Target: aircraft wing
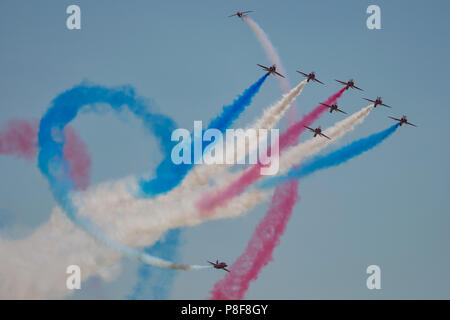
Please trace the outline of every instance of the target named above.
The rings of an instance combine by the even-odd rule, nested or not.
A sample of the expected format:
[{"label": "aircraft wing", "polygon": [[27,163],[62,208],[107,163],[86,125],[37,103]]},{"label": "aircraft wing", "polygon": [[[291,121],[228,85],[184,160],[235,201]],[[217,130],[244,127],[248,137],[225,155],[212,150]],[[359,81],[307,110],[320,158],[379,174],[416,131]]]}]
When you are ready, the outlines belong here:
[{"label": "aircraft wing", "polygon": [[345,82],[338,80],[335,79],[335,81],[336,81],[344,85],[347,85],[347,82]]},{"label": "aircraft wing", "polygon": [[404,122],[407,124],[412,126],[417,127],[417,125],[407,122]]},{"label": "aircraft wing", "polygon": [[338,111],[344,114],[348,114],[347,113],[339,109],[335,109]]},{"label": "aircraft wing", "polygon": [[320,103],[320,104],[329,108],[331,108],[331,106],[327,104],[323,103]]},{"label": "aircraft wing", "polygon": [[317,79],[312,79],[315,81],[321,84],[325,84],[324,83]]},{"label": "aircraft wing", "polygon": [[298,73],[306,77],[308,77],[308,74],[305,73],[300,71],[297,71]]},{"label": "aircraft wing", "polygon": [[215,263],[208,261],[207,262],[209,263],[214,266],[215,266]]},{"label": "aircraft wing", "polygon": [[244,14],[250,13],[254,11],[243,11],[245,12],[241,12]]},{"label": "aircraft wing", "polygon": [[383,106],[387,107],[388,108],[392,108],[392,107],[385,104],[380,104]]},{"label": "aircraft wing", "polygon": [[230,17],[237,16],[237,14],[232,14],[234,15],[227,16]]},{"label": "aircraft wing", "polygon": [[223,270],[226,270],[224,271],[230,272],[227,268],[223,268]]},{"label": "aircraft wing", "polygon": [[322,133],[319,134],[324,137],[329,139],[330,140],[332,139],[326,135]]},{"label": "aircraft wing", "polygon": [[352,87],[358,90],[363,91],[364,91],[364,90],[358,87],[353,85]]},{"label": "aircraft wing", "polygon": [[274,73],[279,76],[283,78],[285,78],[283,75],[275,71],[272,73]]},{"label": "aircraft wing", "polygon": [[257,65],[267,71],[269,71],[269,68],[259,64],[257,64]]},{"label": "aircraft wing", "polygon": [[370,99],[364,98],[363,99],[373,103],[377,102],[375,101]]},{"label": "aircraft wing", "polygon": [[402,120],[400,119],[389,116],[388,117],[392,119],[400,122]]},{"label": "aircraft wing", "polygon": [[315,130],[314,129],[307,126],[303,126],[313,132],[315,132]]}]

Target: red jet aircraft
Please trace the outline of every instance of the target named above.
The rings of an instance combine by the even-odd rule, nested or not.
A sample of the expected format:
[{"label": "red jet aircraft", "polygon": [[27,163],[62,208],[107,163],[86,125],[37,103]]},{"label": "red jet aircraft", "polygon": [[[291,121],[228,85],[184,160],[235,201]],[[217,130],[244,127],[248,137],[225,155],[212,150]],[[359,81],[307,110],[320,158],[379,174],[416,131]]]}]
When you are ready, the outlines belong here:
[{"label": "red jet aircraft", "polygon": [[322,136],[331,140],[331,138],[322,133],[322,130],[320,126],[314,129],[306,126],[303,126],[306,128],[313,132],[314,132],[314,137],[318,136],[316,135]]},{"label": "red jet aircraft", "polygon": [[412,126],[416,127],[418,126],[411,123],[409,123],[406,116],[405,115],[400,119],[388,116],[390,117],[388,118],[394,119],[392,120],[398,121],[400,126],[404,123]]},{"label": "red jet aircraft", "polygon": [[217,260],[216,259],[216,263],[208,261],[207,262],[211,264],[216,269],[222,269],[228,272],[231,272],[225,267],[229,266],[224,262],[220,262]]},{"label": "red jet aircraft", "polygon": [[334,80],[346,86],[346,90],[348,90],[350,88],[357,89],[361,91],[364,91],[360,88],[355,86],[355,83],[353,79],[352,79],[347,82],[342,81],[338,80]]},{"label": "red jet aircraft", "polygon": [[242,12],[238,11],[238,12],[234,14],[229,16],[230,17],[236,16],[240,18],[246,17],[248,13],[254,12],[252,11],[244,11]]},{"label": "red jet aircraft", "polygon": [[316,76],[315,72],[312,72],[308,74],[305,73],[300,71],[296,71],[300,74],[307,78],[307,82],[311,81],[309,80],[315,81],[321,84],[325,84],[324,83],[317,79],[316,80]]},{"label": "red jet aircraft", "polygon": [[273,66],[268,67],[258,64],[257,65],[265,70],[270,74],[268,75],[272,74],[272,73],[284,78],[285,78],[285,77],[276,71],[276,65],[271,65]]},{"label": "red jet aircraft", "polygon": [[393,108],[392,107],[387,105],[383,103],[383,101],[381,97],[377,97],[376,100],[366,99],[368,98],[363,98],[363,99],[373,103],[374,104],[374,108],[376,108],[377,105],[381,105],[389,108]]},{"label": "red jet aircraft", "polygon": [[320,104],[329,108],[330,108],[330,113],[332,113],[334,111],[338,111],[342,113],[347,114],[347,113],[339,109],[337,103],[332,104],[331,106],[327,104],[323,103],[320,103]]}]

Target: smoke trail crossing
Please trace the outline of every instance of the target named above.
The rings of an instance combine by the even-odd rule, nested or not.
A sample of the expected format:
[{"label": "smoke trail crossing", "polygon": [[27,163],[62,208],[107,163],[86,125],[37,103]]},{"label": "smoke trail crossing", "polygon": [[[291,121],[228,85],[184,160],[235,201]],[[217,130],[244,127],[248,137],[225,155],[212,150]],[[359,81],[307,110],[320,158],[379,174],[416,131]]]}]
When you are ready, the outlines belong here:
[{"label": "smoke trail crossing", "polygon": [[[301,93],[307,82],[304,80],[291,90],[272,106],[268,108],[264,111],[262,116],[246,129],[253,129],[257,131],[263,129],[269,130],[275,127],[275,126],[280,120],[295,100]],[[191,188],[195,186],[200,186],[206,184],[211,178],[215,177],[231,165],[227,164],[221,164],[223,165],[205,166],[197,166],[188,177],[187,175],[182,187]],[[237,162],[241,161],[243,157],[255,151],[249,149],[249,146],[254,145],[258,145],[260,138],[258,136],[257,141],[245,140],[245,146],[236,146],[238,147],[233,154],[238,154],[236,161]],[[234,162],[233,159],[229,159],[227,158],[225,162]],[[248,138],[251,139],[255,137],[251,136]],[[245,149],[237,149],[240,147]],[[242,157],[238,156],[242,153]]]},{"label": "smoke trail crossing", "polygon": [[283,173],[287,171],[300,162],[304,158],[315,154],[319,152],[331,143],[333,143],[348,132],[353,130],[355,126],[363,122],[373,108],[372,104],[338,122],[333,126],[322,132],[326,135],[331,138],[331,140],[321,137],[312,138],[301,144],[290,148],[280,157],[280,172]]},{"label": "smoke trail crossing", "polygon": [[380,144],[394,133],[400,125],[396,124],[387,129],[369,136],[353,142],[337,150],[327,154],[317,156],[301,165],[300,167],[292,169],[282,176],[271,178],[261,182],[257,187],[266,188],[272,187],[281,182],[303,178],[312,174],[317,171],[340,165],[370,150]]},{"label": "smoke trail crossing", "polygon": [[[216,190],[215,192],[207,193],[199,200],[198,205],[199,210],[206,211],[210,210],[224,203],[242,192],[261,177],[261,168],[265,166],[259,163],[258,163],[246,171],[232,183],[223,190]],[[279,152],[283,151],[288,147],[296,143],[301,133],[305,130],[305,126],[309,126],[328,108],[322,105],[318,105],[309,113],[296,123],[292,124],[281,136],[279,140]],[[325,103],[330,105],[336,102],[341,96],[345,90],[345,87],[328,98]]]}]

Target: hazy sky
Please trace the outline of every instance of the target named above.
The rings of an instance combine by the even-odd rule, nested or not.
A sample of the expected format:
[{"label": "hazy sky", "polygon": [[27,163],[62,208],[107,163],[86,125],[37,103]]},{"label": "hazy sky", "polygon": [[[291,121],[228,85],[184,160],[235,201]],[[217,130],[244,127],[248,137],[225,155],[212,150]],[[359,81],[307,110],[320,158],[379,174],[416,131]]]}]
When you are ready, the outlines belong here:
[{"label": "hazy sky", "polygon": [[[108,86],[131,84],[142,95],[153,100],[160,111],[172,117],[184,128],[192,129],[194,119],[207,121],[262,74],[255,63],[268,64],[268,59],[248,26],[237,18],[226,18],[237,10],[255,10],[252,16],[268,34],[276,47],[293,84],[302,80],[294,70],[314,71],[326,85],[309,84],[297,101],[300,114],[306,113],[340,87],[333,79],[347,80],[352,77],[365,92],[347,91],[340,101],[341,108],[351,113],[366,105],[362,97],[374,98],[379,94],[393,109],[378,107],[363,124],[332,148],[391,126],[388,115],[400,117],[404,114],[419,128],[401,127],[395,135],[375,149],[340,167],[320,172],[300,182],[300,197],[287,230],[274,254],[274,260],[251,286],[246,299],[353,298],[450,298],[449,207],[450,178],[448,141],[450,112],[449,63],[450,2],[446,1],[359,1],[246,1],[244,8],[241,1],[105,1],[23,1],[1,0],[0,5],[0,129],[11,119],[39,119],[45,112],[51,100],[61,92],[85,80]],[[72,123],[88,147],[93,160],[92,183],[151,172],[161,160],[155,139],[146,136],[138,121],[125,112],[121,117],[107,112],[103,115],[83,114]],[[0,211],[0,232],[23,236],[48,219],[55,202],[35,162],[1,156]],[[268,208],[265,203],[241,218],[210,222],[184,230],[183,262],[204,263],[206,259],[220,259],[232,263],[243,250],[255,226]],[[137,262],[123,259],[121,276],[113,283],[104,283],[97,278],[90,279],[73,298],[124,298],[136,279]],[[170,298],[206,298],[215,281],[224,276],[222,272],[210,271],[178,274]],[[243,127],[281,96],[277,79],[270,77],[235,127]],[[78,3],[82,13],[82,30],[66,29],[66,6]],[[372,264],[380,265],[382,274],[382,290],[366,289],[366,267]],[[366,9],[372,3],[381,7],[382,30],[368,30]],[[317,123],[325,127],[343,118],[327,112]],[[311,137],[304,133],[302,140]]]}]

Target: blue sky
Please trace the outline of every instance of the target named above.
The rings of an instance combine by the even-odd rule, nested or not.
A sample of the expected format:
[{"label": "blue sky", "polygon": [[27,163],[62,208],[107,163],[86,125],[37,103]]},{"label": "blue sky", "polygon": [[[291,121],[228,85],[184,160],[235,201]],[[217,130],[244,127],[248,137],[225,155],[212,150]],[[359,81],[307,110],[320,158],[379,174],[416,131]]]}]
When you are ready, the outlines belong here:
[{"label": "blue sky", "polygon": [[[41,117],[56,94],[85,80],[108,86],[131,84],[140,94],[153,100],[160,111],[172,117],[184,128],[192,129],[194,119],[208,121],[262,74],[255,63],[268,64],[266,56],[246,24],[228,15],[239,9],[256,10],[252,16],[265,30],[277,48],[293,84],[301,80],[294,70],[315,71],[326,86],[309,84],[297,101],[300,114],[306,113],[340,87],[333,80],[354,78],[366,92],[347,91],[339,102],[345,111],[353,112],[366,105],[361,98],[381,95],[393,110],[377,107],[364,123],[334,147],[388,127],[393,123],[386,117],[407,115],[419,128],[403,127],[379,147],[342,166],[315,174],[300,183],[301,198],[271,263],[251,286],[246,298],[448,298],[450,257],[446,246],[450,241],[448,145],[449,94],[449,40],[450,22],[447,15],[450,5],[448,1],[294,1],[246,1],[244,8],[241,1],[62,1],[23,2],[4,0],[0,3],[0,71],[0,118],[2,127],[9,119]],[[103,115],[84,114],[72,123],[88,146],[93,162],[93,183],[152,171],[161,160],[155,138],[148,139],[136,118],[126,112],[120,117],[106,111]],[[31,230],[47,220],[55,202],[35,163],[0,156],[2,180],[0,184],[0,232]],[[256,224],[265,212],[267,205],[261,205],[244,217],[232,220],[210,222],[187,230],[182,253],[184,263],[197,263],[216,258],[231,262],[242,252]],[[135,282],[137,263],[123,259],[121,276],[112,284],[92,279],[73,298],[124,298]],[[179,273],[170,298],[204,298],[222,273],[209,272]],[[236,127],[243,127],[280,96],[277,79],[269,78],[251,106],[236,123]],[[365,287],[366,266],[378,264],[382,271],[382,291],[370,291]],[[82,12],[82,30],[67,31],[65,8],[71,4],[79,4]],[[382,30],[367,30],[366,9],[372,3],[381,7]],[[317,123],[325,127],[342,118],[334,113],[324,115]]]}]

